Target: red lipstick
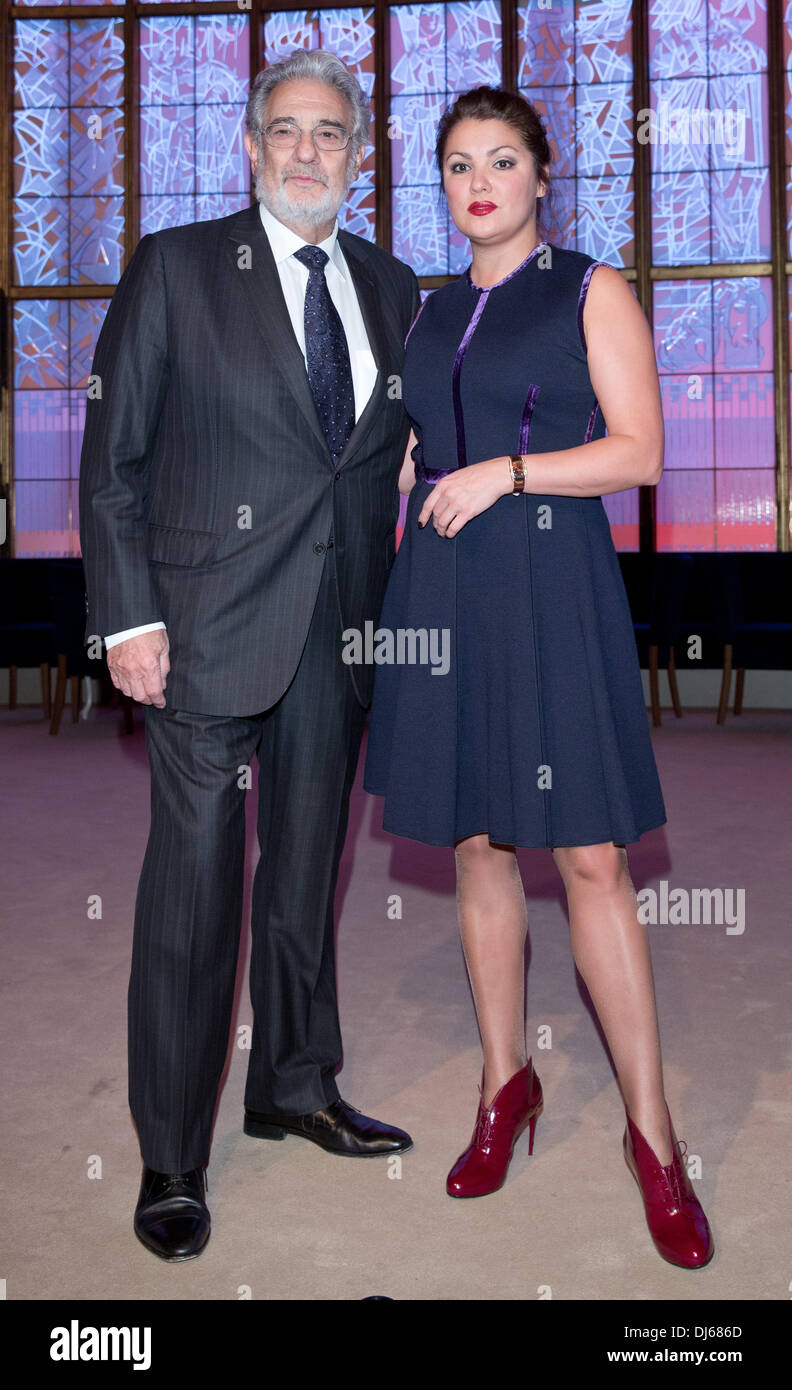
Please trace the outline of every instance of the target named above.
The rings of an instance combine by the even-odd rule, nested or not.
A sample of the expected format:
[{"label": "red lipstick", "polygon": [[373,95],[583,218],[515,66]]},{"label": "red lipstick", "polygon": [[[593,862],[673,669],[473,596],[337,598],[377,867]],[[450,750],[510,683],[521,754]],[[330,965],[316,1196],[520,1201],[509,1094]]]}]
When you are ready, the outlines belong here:
[{"label": "red lipstick", "polygon": [[467,210],[474,215],[481,216],[488,214],[496,209],[496,205],[487,201],[482,201],[478,202],[474,202],[469,205]]}]

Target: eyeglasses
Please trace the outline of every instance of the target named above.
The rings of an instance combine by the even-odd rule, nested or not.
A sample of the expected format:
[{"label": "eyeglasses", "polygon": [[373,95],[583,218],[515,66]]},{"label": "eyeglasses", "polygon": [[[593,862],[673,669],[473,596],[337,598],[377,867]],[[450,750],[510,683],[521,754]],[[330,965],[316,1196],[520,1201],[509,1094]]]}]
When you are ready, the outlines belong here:
[{"label": "eyeglasses", "polygon": [[[277,149],[294,148],[299,142],[303,132],[296,122],[289,120],[280,120],[272,123],[263,130],[264,137],[270,146]],[[327,124],[319,124],[310,132],[316,149],[336,151],[346,148],[351,138],[351,133],[347,133],[343,128]]]}]

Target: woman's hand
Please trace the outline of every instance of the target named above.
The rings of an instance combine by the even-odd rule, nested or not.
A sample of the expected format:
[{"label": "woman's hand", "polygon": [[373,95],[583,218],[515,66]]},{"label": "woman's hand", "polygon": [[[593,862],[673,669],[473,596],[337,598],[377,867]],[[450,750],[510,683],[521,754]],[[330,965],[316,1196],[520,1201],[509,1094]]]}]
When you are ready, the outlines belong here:
[{"label": "woman's hand", "polygon": [[513,487],[508,456],[499,456],[454,471],[439,481],[428,495],[418,518],[419,527],[423,527],[431,516],[438,536],[454,537],[468,521],[486,510],[499,498],[513,493]]}]

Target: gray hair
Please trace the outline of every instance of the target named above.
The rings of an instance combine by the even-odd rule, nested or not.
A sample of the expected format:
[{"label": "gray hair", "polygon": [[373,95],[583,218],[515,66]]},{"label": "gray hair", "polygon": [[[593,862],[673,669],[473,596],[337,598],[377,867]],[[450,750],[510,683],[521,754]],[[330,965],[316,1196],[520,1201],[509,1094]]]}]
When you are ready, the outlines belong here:
[{"label": "gray hair", "polygon": [[320,49],[309,50],[299,49],[263,69],[255,76],[246,105],[245,120],[246,130],[257,138],[261,133],[264,114],[270,94],[279,83],[306,78],[326,83],[336,88],[347,98],[353,114],[352,147],[356,150],[367,144],[371,117],[370,102],[353,73],[334,53]]}]

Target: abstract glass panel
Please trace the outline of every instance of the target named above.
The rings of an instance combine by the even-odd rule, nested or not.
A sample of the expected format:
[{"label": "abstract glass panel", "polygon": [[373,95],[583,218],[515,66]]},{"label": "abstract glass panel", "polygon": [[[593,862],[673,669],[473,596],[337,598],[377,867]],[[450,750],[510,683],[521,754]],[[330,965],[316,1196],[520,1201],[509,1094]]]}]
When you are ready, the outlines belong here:
[{"label": "abstract glass panel", "polygon": [[725,469],[772,468],[774,464],[775,445],[774,392],[773,378],[770,373],[716,373],[713,378],[715,391],[715,444],[718,471]]},{"label": "abstract glass panel", "polygon": [[17,300],[13,314],[15,506],[15,552],[19,557],[79,554],[79,519],[77,513],[79,463],[85,412],[85,391],[97,338],[109,301],[104,299]]},{"label": "abstract glass panel", "polygon": [[710,282],[712,287],[714,348],[714,368],[720,371],[755,369],[771,370],[773,360],[773,332],[771,306],[772,291],[770,277],[747,276],[718,279]]},{"label": "abstract glass panel", "polygon": [[71,450],[70,445],[70,392],[65,390],[19,390],[15,394],[15,477],[17,481],[28,479],[61,479],[70,477]]},{"label": "abstract glass panel", "polygon": [[652,239],[654,263],[667,265],[762,260],[770,256],[770,221],[768,164],[767,27],[767,0],[649,0],[650,75],[650,111],[642,114],[639,138],[649,144],[652,168]]},{"label": "abstract glass panel", "polygon": [[532,4],[517,7],[518,90],[533,104],[545,127],[551,151],[551,193],[546,207],[539,203],[538,222],[540,233],[557,245],[576,249],[620,267],[634,266],[633,89],[631,11],[629,0],[592,0],[591,4],[564,0],[545,11]]},{"label": "abstract glass panel", "polygon": [[245,15],[142,17],[140,23],[140,235],[210,217],[221,217],[249,205],[249,165],[244,146],[244,112],[249,86],[249,30]]},{"label": "abstract glass panel", "polygon": [[16,390],[66,388],[69,384],[69,300],[17,300],[13,313],[14,367],[14,385]]},{"label": "abstract glass panel", "polygon": [[[775,484],[768,490],[768,477],[773,478],[775,443],[771,290],[770,279],[748,276],[654,284],[654,343],[661,384],[666,441],[665,472],[659,486],[663,491],[663,548],[683,548],[683,531],[672,527],[671,510],[675,497],[685,509],[684,524],[691,527],[691,548],[706,548],[700,537],[711,534],[714,549],[766,548],[774,544]],[[702,494],[691,480],[694,469],[711,477],[714,511],[701,520]],[[665,483],[671,473],[685,474],[685,484]]]},{"label": "abstract glass panel", "polygon": [[57,558],[79,554],[79,525],[77,515],[78,481],[66,479],[59,481],[34,481],[20,480],[15,483],[15,553],[18,558],[48,557]]},{"label": "abstract glass panel", "polygon": [[655,283],[653,313],[655,356],[659,373],[712,371],[714,366],[712,288],[712,281],[678,280]]},{"label": "abstract glass panel", "polygon": [[776,550],[776,487],[774,469],[720,470],[716,475],[716,547],[718,551],[752,550]]},{"label": "abstract glass panel", "polygon": [[711,551],[715,549],[715,504],[714,471],[707,469],[693,470],[681,468],[665,471],[656,489],[656,547],[658,551]]},{"label": "abstract glass panel", "polygon": [[124,129],[122,106],[124,45],[122,21],[116,19],[17,20],[14,27],[13,201],[12,243],[16,281],[20,286],[116,282],[120,275],[124,233],[123,187]]},{"label": "abstract glass panel", "polygon": [[602,500],[609,522],[613,543],[618,550],[629,551],[638,551],[640,546],[639,515],[639,488],[632,488],[616,493],[603,495]]},{"label": "abstract glass panel", "polygon": [[691,373],[685,376],[663,375],[660,379],[662,405],[665,429],[664,470],[695,469],[713,470],[714,465],[714,406],[713,383],[711,375]]}]

